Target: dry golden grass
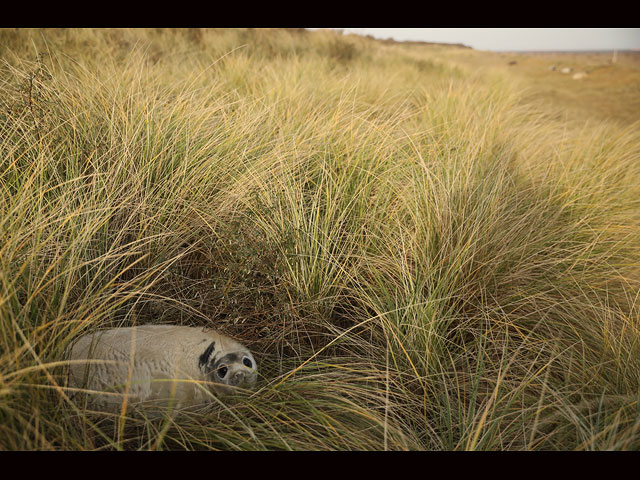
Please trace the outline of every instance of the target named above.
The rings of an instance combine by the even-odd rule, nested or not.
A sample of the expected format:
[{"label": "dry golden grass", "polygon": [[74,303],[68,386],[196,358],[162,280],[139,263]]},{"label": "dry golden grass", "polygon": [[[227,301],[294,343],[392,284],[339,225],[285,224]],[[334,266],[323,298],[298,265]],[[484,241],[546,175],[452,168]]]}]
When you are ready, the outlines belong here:
[{"label": "dry golden grass", "polygon": [[[563,120],[569,120],[576,123],[610,121],[622,127],[626,127],[640,120],[640,52],[618,52],[614,62],[612,53],[579,52],[561,53],[500,53],[460,50],[449,57],[462,64],[482,69],[494,69],[517,79],[524,93],[523,102],[536,104]],[[579,72],[587,74],[578,80],[572,77]],[[568,74],[564,74],[560,71],[568,66],[572,71]],[[556,69],[550,70],[553,65]]]},{"label": "dry golden grass", "polygon": [[[588,121],[571,112],[563,78],[556,78],[559,103],[539,102],[535,77],[513,73],[520,67],[538,71],[531,58],[510,68],[499,55],[444,47],[394,44],[322,31],[252,30],[69,29],[1,31],[0,147],[0,449],[316,449],[321,450],[640,449],[640,184],[640,133],[630,117],[610,118],[606,108],[584,101]],[[234,400],[224,398],[178,419],[111,418],[84,411],[64,385],[65,350],[81,333],[143,322],[212,326],[246,343],[256,355],[262,377],[255,394]]]}]

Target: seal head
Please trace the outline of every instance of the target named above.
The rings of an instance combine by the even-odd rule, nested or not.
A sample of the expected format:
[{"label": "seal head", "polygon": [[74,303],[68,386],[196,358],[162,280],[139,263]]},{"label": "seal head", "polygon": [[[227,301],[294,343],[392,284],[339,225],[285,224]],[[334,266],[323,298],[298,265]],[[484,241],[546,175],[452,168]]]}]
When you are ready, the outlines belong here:
[{"label": "seal head", "polygon": [[254,387],[257,381],[257,364],[252,354],[245,348],[238,344],[233,345],[234,348],[221,348],[223,346],[213,340],[199,357],[199,367],[207,379],[214,383],[213,389],[222,393],[232,393],[240,389],[249,389]]}]

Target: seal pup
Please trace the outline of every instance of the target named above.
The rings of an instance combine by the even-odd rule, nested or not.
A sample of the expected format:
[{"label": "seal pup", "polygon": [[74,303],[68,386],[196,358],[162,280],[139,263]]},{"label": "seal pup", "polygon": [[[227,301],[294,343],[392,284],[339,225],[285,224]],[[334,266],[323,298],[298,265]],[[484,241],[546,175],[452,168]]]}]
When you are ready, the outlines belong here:
[{"label": "seal pup", "polygon": [[120,412],[125,401],[128,408],[142,405],[180,408],[203,404],[212,400],[211,394],[221,395],[233,393],[238,390],[254,387],[257,379],[257,363],[248,349],[236,341],[215,331],[205,331],[201,328],[165,325],[146,325],[100,331],[83,336],[74,343],[70,350],[69,386],[87,392],[87,405],[101,411]]}]

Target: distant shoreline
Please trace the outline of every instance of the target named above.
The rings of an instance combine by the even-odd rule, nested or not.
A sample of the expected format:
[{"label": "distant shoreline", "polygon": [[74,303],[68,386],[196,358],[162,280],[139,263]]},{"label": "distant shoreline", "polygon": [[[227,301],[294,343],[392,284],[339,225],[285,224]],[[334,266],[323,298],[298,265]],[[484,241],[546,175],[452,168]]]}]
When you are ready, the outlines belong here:
[{"label": "distant shoreline", "polygon": [[640,49],[610,49],[608,50],[515,50],[517,51],[509,50],[493,50],[494,53],[524,54],[538,54],[542,55],[547,54],[612,54],[616,52],[619,54],[640,54]]}]

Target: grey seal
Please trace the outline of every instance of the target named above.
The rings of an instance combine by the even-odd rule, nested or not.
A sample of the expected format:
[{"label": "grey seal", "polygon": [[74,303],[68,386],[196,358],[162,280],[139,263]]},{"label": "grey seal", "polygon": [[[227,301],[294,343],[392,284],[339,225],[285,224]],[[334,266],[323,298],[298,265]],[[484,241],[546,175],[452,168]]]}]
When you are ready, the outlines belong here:
[{"label": "grey seal", "polygon": [[74,391],[84,391],[87,395],[87,406],[100,411],[119,412],[125,407],[157,405],[166,406],[171,405],[178,408],[204,404],[212,400],[212,395],[223,395],[253,388],[257,380],[257,363],[249,350],[238,342],[215,331],[206,331],[201,328],[165,325],[146,325],[134,327],[119,328],[94,332],[81,337],[72,346],[69,353],[69,364],[68,386]]}]

